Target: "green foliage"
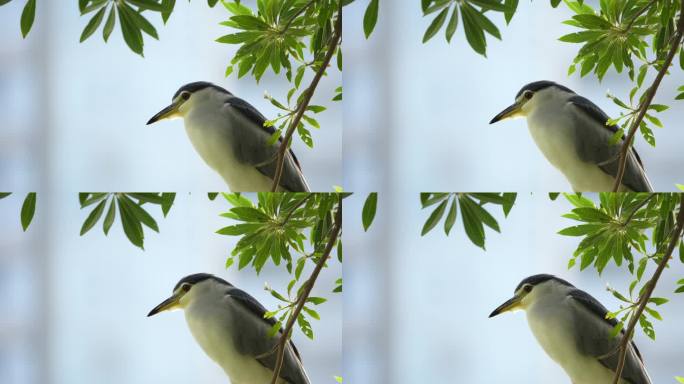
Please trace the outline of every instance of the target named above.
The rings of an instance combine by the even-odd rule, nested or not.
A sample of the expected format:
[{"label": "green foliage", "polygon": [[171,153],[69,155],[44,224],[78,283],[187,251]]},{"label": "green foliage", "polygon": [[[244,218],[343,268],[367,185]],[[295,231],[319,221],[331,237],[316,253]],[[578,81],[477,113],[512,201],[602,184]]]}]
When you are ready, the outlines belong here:
[{"label": "green foliage", "polygon": [[36,5],[36,0],[27,0],[21,15],[20,24],[21,32],[23,37],[26,38],[31,29],[35,19]]},{"label": "green foliage", "polygon": [[[660,67],[669,49],[668,45],[676,31],[675,20],[680,4],[679,0],[665,0],[661,1],[649,0],[606,0],[600,2],[600,9],[596,11],[586,3],[565,0],[567,5],[576,14],[566,23],[582,30],[562,36],[560,41],[583,44],[570,68],[571,73],[575,71],[575,66],[581,66],[581,77],[592,71],[601,80],[611,66],[620,74],[625,68],[633,81],[636,69],[634,59],[642,63],[639,72],[646,71],[648,67]],[[648,50],[652,51],[653,57],[649,59]],[[651,45],[647,40],[652,39]]]},{"label": "green foliage", "polygon": [[[282,262],[292,278],[285,290],[277,290],[270,287],[265,288],[276,298],[283,303],[275,310],[267,313],[267,317],[277,318],[277,323],[272,330],[273,335],[280,329],[302,299],[301,294],[311,279],[301,279],[306,265],[317,266],[319,262],[323,262],[324,268],[328,266],[326,250],[335,249],[338,262],[342,263],[342,238],[333,232],[338,211],[341,207],[342,194],[330,193],[259,193],[255,202],[241,194],[236,193],[222,195],[233,207],[220,216],[239,222],[217,230],[219,234],[240,237],[226,262],[226,269],[236,263],[239,270],[251,265],[258,275],[269,261],[278,267]],[[324,303],[327,299],[318,297],[306,297],[302,310],[297,315],[297,324],[306,337],[313,338],[313,332],[309,319],[319,319],[320,317],[313,307]],[[341,292],[342,281],[340,277],[331,291]]]},{"label": "green foliage", "polygon": [[[610,292],[623,303],[618,310],[610,313],[610,317],[620,319],[620,324],[613,330],[616,335],[639,305],[643,292],[651,282],[643,279],[648,264],[658,265],[664,260],[669,245],[674,241],[679,243],[680,259],[684,264],[684,246],[679,238],[675,238],[676,221],[675,216],[680,204],[680,194],[614,193],[600,193],[598,205],[592,200],[578,194],[563,194],[574,207],[571,212],[562,216],[580,223],[563,229],[558,233],[567,236],[574,236],[582,238],[568,265],[569,269],[578,264],[582,271],[592,265],[600,275],[611,261],[618,267],[626,266],[628,272],[633,278],[627,293],[622,293],[609,287]],[[654,340],[655,334],[651,318],[661,321],[662,317],[651,305],[659,306],[668,302],[667,298],[651,297],[637,321],[646,335]],[[684,279],[679,281],[684,284]]]},{"label": "green foliage", "polygon": [[21,222],[23,230],[26,231],[31,223],[33,219],[35,213],[37,197],[36,192],[32,192],[27,194],[27,195],[22,206],[20,217],[21,217]]},{"label": "green foliage", "polygon": [[79,193],[79,202],[82,209],[94,205],[82,225],[80,235],[82,236],[92,229],[102,218],[102,229],[104,234],[108,235],[118,213],[123,231],[130,242],[139,248],[144,249],[144,226],[158,233],[160,231],[155,219],[145,210],[144,204],[159,205],[165,218],[175,200],[175,193]]},{"label": "green foliage", "polygon": [[369,38],[374,29],[377,22],[378,17],[379,5],[379,0],[370,0],[369,4],[365,12],[364,16],[363,25],[365,37]]},{"label": "green foliage", "polygon": [[439,223],[446,212],[448,212],[443,225],[445,233],[449,234],[455,223],[460,209],[463,224],[466,234],[472,243],[485,250],[485,234],[484,225],[500,233],[499,222],[483,207],[487,204],[500,205],[506,217],[514,205],[517,195],[516,193],[420,193],[422,209],[432,206],[436,206],[429,216],[422,229],[421,233],[422,237],[429,232]]},{"label": "green foliage", "polygon": [[362,223],[365,231],[367,231],[374,219],[376,214],[377,202],[377,194],[378,193],[374,192],[369,194],[364,204],[362,212]]},{"label": "green foliage", "polygon": [[503,13],[506,23],[509,23],[517,7],[518,0],[471,0],[464,1],[452,0],[421,0],[421,6],[424,16],[437,14],[432,20],[423,36],[423,44],[434,37],[443,27],[446,22],[445,35],[446,40],[450,42],[456,32],[460,18],[464,31],[466,39],[473,50],[486,57],[486,48],[487,44],[485,33],[501,40],[501,36],[497,27],[485,13],[490,11]]},{"label": "green foliage", "polygon": [[[257,4],[257,10],[253,10],[237,2],[223,1],[223,5],[233,15],[221,24],[238,31],[218,38],[217,42],[240,45],[225,72],[227,77],[237,70],[238,79],[250,73],[258,82],[269,68],[276,74],[284,73],[285,77],[292,85],[285,98],[278,99],[266,94],[266,97],[280,112],[277,117],[265,124],[276,128],[268,144],[274,145],[286,130],[295,130],[303,142],[309,147],[313,147],[313,140],[309,127],[319,129],[320,125],[313,115],[323,112],[326,108],[319,105],[309,105],[310,98],[318,84],[318,80],[312,81],[313,86],[300,90],[307,69],[315,73],[314,79],[319,78],[327,72],[328,61],[333,55],[337,55],[337,68],[342,71],[341,30],[341,5],[339,0],[259,0]],[[340,100],[342,95],[334,97],[333,101]]]}]

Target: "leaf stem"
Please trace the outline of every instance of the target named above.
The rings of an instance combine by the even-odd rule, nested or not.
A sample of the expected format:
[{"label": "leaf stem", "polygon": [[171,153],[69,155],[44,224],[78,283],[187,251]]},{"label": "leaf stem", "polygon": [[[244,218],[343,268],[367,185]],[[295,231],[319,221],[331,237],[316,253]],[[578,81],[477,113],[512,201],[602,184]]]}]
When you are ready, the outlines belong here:
[{"label": "leaf stem", "polygon": [[279,148],[277,155],[277,166],[271,190],[273,192],[277,191],[282,175],[285,157],[287,151],[293,134],[300,122],[322,77],[326,70],[340,42],[342,34],[342,1],[340,0],[334,34],[331,39],[325,57],[308,88],[304,91],[303,98],[297,107],[296,113],[287,130],[284,138]]},{"label": "leaf stem", "polygon": [[654,274],[647,284],[645,289],[638,302],[639,304],[632,316],[620,344],[620,352],[618,362],[618,366],[613,380],[613,384],[618,384],[621,378],[624,366],[629,343],[634,333],[634,329],[646,306],[649,301],[657,283],[668,263],[676,246],[679,242],[684,228],[684,194],[680,194],[680,198],[679,211],[677,217],[677,225],[673,236],[670,240],[668,247]]},{"label": "leaf stem", "polygon": [[673,38],[673,42],[669,52],[664,62],[653,83],[646,93],[646,96],[640,106],[637,116],[633,121],[626,138],[622,146],[619,156],[619,165],[618,170],[613,187],[613,192],[618,192],[621,185],[625,170],[628,152],[632,146],[634,136],[642,121],[654,97],[661,82],[668,70],[676,53],[680,48],[684,31],[684,0],[682,0],[680,10],[680,18],[679,16],[677,31]]},{"label": "leaf stem", "polygon": [[271,384],[276,384],[278,380],[283,363],[285,348],[290,338],[293,326],[295,322],[302,310],[321,271],[329,257],[331,252],[337,241],[342,227],[342,195],[338,194],[338,204],[335,216],[335,221],[332,228],[332,232],[329,238],[324,251],[317,263],[311,275],[305,284],[303,289],[297,300],[297,305],[289,318],[285,328],[281,335],[277,345],[277,353],[276,364],[271,382]]}]

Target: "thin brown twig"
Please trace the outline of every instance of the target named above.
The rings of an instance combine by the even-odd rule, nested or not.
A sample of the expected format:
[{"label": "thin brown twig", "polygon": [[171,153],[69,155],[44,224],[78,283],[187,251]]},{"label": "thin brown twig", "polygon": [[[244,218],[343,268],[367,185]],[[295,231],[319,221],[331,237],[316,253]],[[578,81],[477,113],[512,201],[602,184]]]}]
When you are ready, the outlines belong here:
[{"label": "thin brown twig", "polygon": [[649,301],[658,281],[667,265],[675,248],[681,239],[684,226],[684,194],[680,194],[680,202],[675,233],[671,239],[667,249],[654,274],[647,284],[645,289],[638,301],[639,304],[635,312],[633,313],[627,328],[620,343],[620,352],[618,362],[618,366],[613,380],[613,384],[618,384],[621,378],[624,366],[629,343],[632,338],[634,331],[636,325],[645,308]]},{"label": "thin brown twig", "polygon": [[623,144],[619,155],[618,170],[613,187],[613,192],[618,192],[621,185],[626,167],[627,156],[632,145],[635,134],[641,123],[654,97],[661,82],[668,70],[676,53],[680,48],[684,31],[684,0],[682,0],[679,20],[676,34],[674,36],[670,50],[664,62],[653,83],[649,88],[643,101],[640,105],[638,113],[630,128],[627,136]]},{"label": "thin brown twig", "polygon": [[338,206],[335,215],[335,219],[328,242],[322,255],[318,261],[311,275],[305,284],[304,287],[297,300],[297,305],[289,318],[285,328],[281,335],[277,345],[277,353],[276,364],[271,382],[271,384],[276,384],[280,375],[284,359],[285,348],[289,339],[295,322],[302,310],[320,273],[331,253],[338,239],[342,226],[342,195],[338,194]]},{"label": "thin brown twig", "polygon": [[633,218],[637,212],[638,211],[649,202],[652,198],[656,196],[655,194],[650,194],[648,197],[641,202],[635,207],[622,225],[622,226],[626,226]]},{"label": "thin brown twig", "polygon": [[656,3],[656,0],[652,0],[647,4],[634,15],[624,30],[626,33],[630,29],[638,17],[639,17],[651,7],[652,5]]},{"label": "thin brown twig", "polygon": [[337,18],[335,25],[334,34],[331,39],[325,57],[308,88],[304,92],[302,101],[299,103],[294,117],[288,128],[277,153],[276,165],[276,170],[271,190],[272,192],[276,192],[279,186],[284,166],[285,155],[287,151],[293,134],[300,122],[310,102],[313,95],[333,56],[336,51],[342,36],[342,1],[340,1]]}]

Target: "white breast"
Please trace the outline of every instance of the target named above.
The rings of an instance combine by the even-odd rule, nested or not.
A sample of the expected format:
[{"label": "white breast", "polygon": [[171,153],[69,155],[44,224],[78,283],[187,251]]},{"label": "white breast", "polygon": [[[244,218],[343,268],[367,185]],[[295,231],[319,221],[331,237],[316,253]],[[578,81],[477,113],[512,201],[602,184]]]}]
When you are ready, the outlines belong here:
[{"label": "white breast", "polygon": [[231,190],[235,192],[242,192],[269,191],[273,181],[261,173],[253,166],[239,163],[233,151],[232,141],[234,137],[232,122],[227,122],[220,113],[208,113],[198,108],[194,108],[185,116],[184,121],[186,132],[193,146],[208,166],[220,174]]},{"label": "white breast", "polygon": [[[230,311],[225,307],[220,307],[205,305],[200,302],[194,302],[184,310],[186,320],[193,336],[206,354],[220,366],[228,376],[232,384],[261,384],[270,383],[273,373],[250,356],[241,355],[233,346],[231,332],[225,325],[231,322],[226,320],[230,315]],[[286,384],[281,378],[278,384]]]},{"label": "white breast", "polygon": [[542,301],[526,309],[528,323],[535,337],[549,357],[561,366],[574,384],[603,384],[612,382],[614,372],[608,369],[592,357],[578,354],[575,340],[571,332],[563,332],[562,329],[571,330],[574,325],[569,302],[565,301],[560,307],[556,302],[552,305],[545,305]]},{"label": "white breast", "polygon": [[615,179],[601,170],[597,165],[585,162],[580,159],[575,149],[573,122],[566,119],[567,111],[564,110],[565,104],[555,100],[537,108],[527,116],[528,127],[531,135],[536,144],[549,162],[556,168],[563,173],[575,191],[594,192],[611,190]]}]

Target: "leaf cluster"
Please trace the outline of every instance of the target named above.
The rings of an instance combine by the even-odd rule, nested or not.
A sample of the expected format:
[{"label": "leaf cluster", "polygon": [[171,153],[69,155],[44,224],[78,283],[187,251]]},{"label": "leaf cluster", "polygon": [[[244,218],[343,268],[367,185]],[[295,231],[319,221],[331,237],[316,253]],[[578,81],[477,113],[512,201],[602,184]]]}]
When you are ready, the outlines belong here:
[{"label": "leaf cluster", "polygon": [[[628,290],[628,294],[623,294],[609,287],[612,294],[623,303],[620,309],[610,314],[611,318],[621,318],[614,331],[615,336],[624,327],[624,323],[639,305],[639,301],[644,291],[651,282],[642,279],[649,263],[656,265],[662,263],[668,245],[674,240],[679,243],[679,258],[684,264],[684,246],[679,239],[673,239],[676,226],[675,217],[680,201],[680,194],[616,193],[600,193],[598,204],[580,194],[563,194],[574,207],[572,211],[562,216],[580,223],[560,230],[559,235],[582,237],[568,265],[569,269],[578,264],[581,271],[592,265],[600,275],[611,261],[618,267],[625,265],[633,278]],[[643,332],[651,338],[655,338],[655,331],[649,318],[662,319],[661,315],[649,304],[662,305],[669,300],[652,296],[638,319]],[[684,292],[684,287],[679,287],[676,292]],[[678,282],[684,284],[684,278]]]},{"label": "leaf cluster", "polygon": [[165,218],[175,200],[175,193],[79,193],[79,201],[81,209],[93,206],[81,227],[80,235],[82,236],[92,229],[103,217],[102,224],[103,233],[107,236],[118,214],[123,231],[130,242],[139,248],[144,249],[144,226],[158,233],[160,231],[155,219],[148,213],[144,206],[145,204],[156,205],[160,207]]},{"label": "leaf cluster", "polygon": [[[340,207],[342,195],[334,193],[258,193],[256,203],[241,194],[235,193],[221,194],[233,207],[220,216],[239,222],[220,229],[216,232],[223,235],[241,237],[225,263],[227,269],[237,262],[238,270],[251,265],[258,274],[269,261],[278,267],[282,262],[292,278],[285,291],[281,292],[270,287],[266,289],[282,303],[277,310],[267,313],[267,317],[278,318],[271,331],[274,336],[297,305],[301,293],[309,280],[302,282],[298,288],[294,289],[302,279],[302,274],[307,264],[315,265],[320,261],[329,242],[334,240],[337,260],[341,263],[343,255],[341,236],[331,239],[336,212]],[[307,337],[313,338],[313,331],[308,318],[320,319],[319,315],[309,304],[318,305],[325,302],[324,298],[308,297],[301,311],[297,316],[297,325]],[[342,279],[338,278],[333,292],[342,292]]]},{"label": "leaf cluster", "polygon": [[[675,19],[681,3],[677,0],[603,0],[599,2],[600,9],[596,10],[589,5],[580,1],[571,1],[565,0],[566,4],[575,14],[571,19],[563,22],[581,30],[560,37],[560,41],[583,44],[569,69],[569,73],[574,73],[579,66],[581,77],[593,71],[601,81],[611,66],[619,73],[626,69],[631,81],[638,74],[642,79],[649,67],[660,69],[669,51],[669,43],[676,31]],[[637,71],[634,59],[642,63]],[[680,58],[680,63],[684,70],[684,58]]]},{"label": "leaf cluster", "polygon": [[498,12],[503,14],[507,25],[516,11],[518,0],[468,0],[464,1],[452,0],[421,0],[421,8],[424,16],[436,14],[424,34],[423,44],[435,36],[446,23],[445,34],[446,42],[451,42],[460,22],[463,27],[466,39],[473,50],[486,57],[486,48],[487,44],[486,33],[501,41],[501,35],[499,30],[491,20],[488,12]]},{"label": "leaf cluster", "polygon": [[421,235],[423,236],[432,230],[439,223],[446,212],[446,217],[443,224],[444,231],[448,235],[456,222],[459,210],[461,213],[461,218],[466,234],[472,243],[485,250],[485,226],[486,226],[500,233],[498,222],[485,207],[487,204],[500,205],[506,217],[514,205],[517,195],[516,193],[421,193],[420,197],[422,208],[435,206],[422,228]]}]

